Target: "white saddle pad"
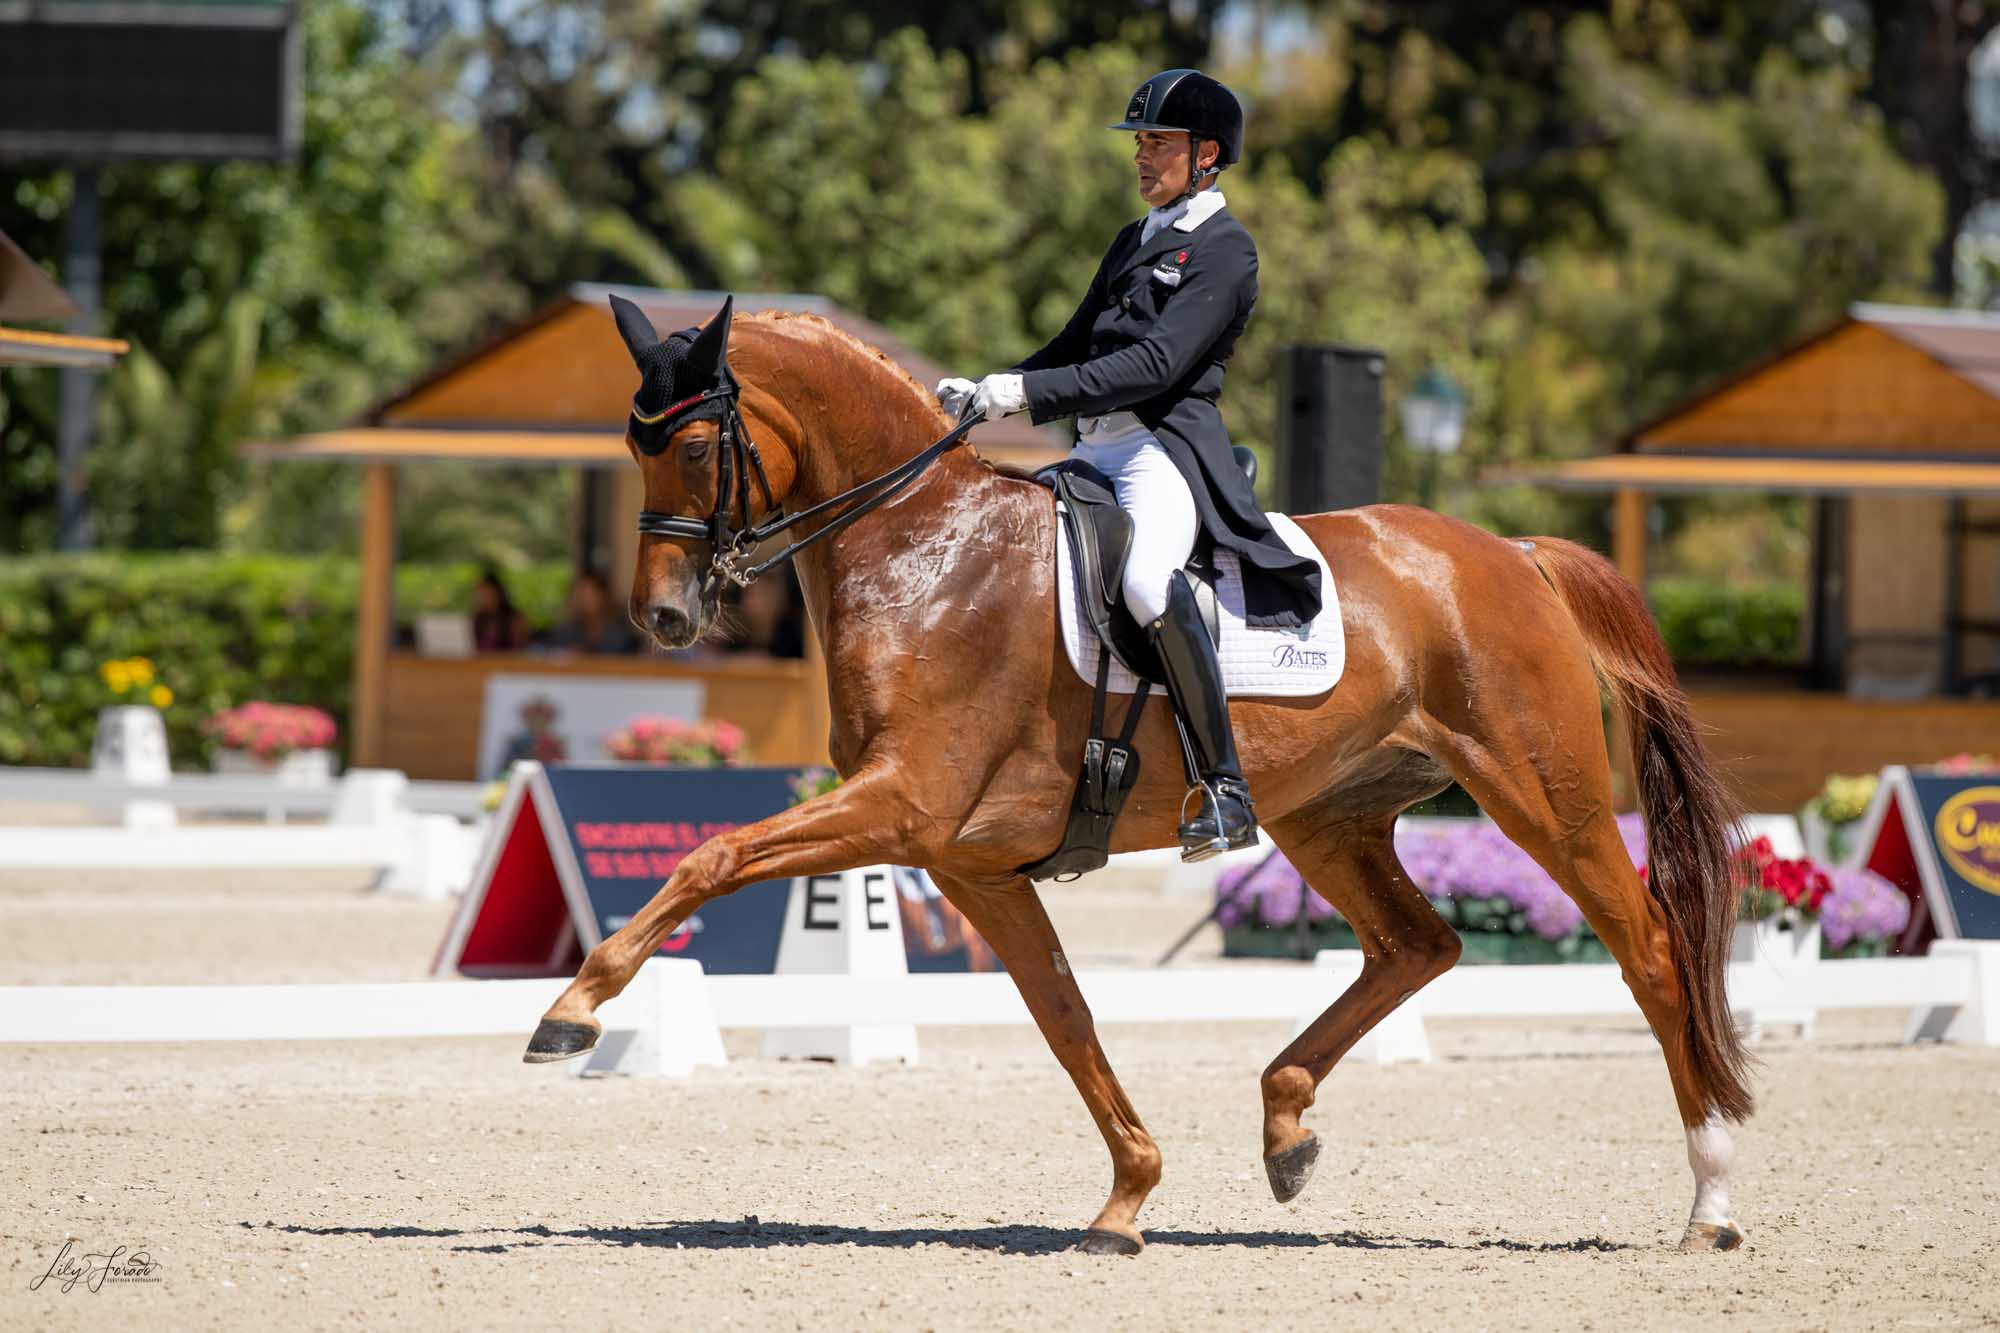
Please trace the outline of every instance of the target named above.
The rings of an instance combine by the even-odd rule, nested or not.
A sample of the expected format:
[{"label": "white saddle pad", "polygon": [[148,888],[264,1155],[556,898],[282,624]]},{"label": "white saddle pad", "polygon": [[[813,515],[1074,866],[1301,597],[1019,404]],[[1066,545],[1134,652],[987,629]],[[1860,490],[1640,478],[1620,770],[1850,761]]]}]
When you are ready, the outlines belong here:
[{"label": "white saddle pad", "polygon": [[[1220,627],[1218,651],[1226,692],[1233,697],[1296,697],[1323,694],[1336,684],[1344,668],[1344,634],[1333,577],[1323,555],[1289,516],[1269,513],[1269,523],[1291,550],[1318,563],[1324,607],[1307,630],[1251,628],[1245,624],[1240,560],[1233,552],[1216,552],[1216,587]],[[1066,652],[1073,667],[1084,681],[1094,683],[1103,646],[1078,603],[1067,524],[1057,523],[1060,621]],[[1138,679],[1113,656],[1107,685],[1110,692],[1128,694],[1137,690]]]}]

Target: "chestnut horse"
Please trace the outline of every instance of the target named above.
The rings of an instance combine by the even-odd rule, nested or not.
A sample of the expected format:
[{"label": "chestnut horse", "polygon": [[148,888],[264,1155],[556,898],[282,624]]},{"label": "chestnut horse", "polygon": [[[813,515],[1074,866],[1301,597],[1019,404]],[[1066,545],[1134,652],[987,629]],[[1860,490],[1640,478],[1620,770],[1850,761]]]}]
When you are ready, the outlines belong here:
[{"label": "chestnut horse", "polygon": [[[1707,761],[1684,696],[1639,592],[1599,556],[1561,539],[1508,540],[1424,509],[1385,505],[1299,519],[1335,573],[1348,653],[1343,679],[1319,698],[1231,701],[1242,761],[1269,836],[1357,933],[1366,959],[1360,976],[1261,1075],[1263,1155],[1274,1194],[1288,1201],[1307,1184],[1320,1144],[1301,1119],[1335,1062],[1379,1020],[1458,959],[1460,941],[1398,864],[1391,833],[1398,812],[1456,782],[1572,896],[1617,961],[1666,1058],[1697,1184],[1683,1247],[1731,1249],[1741,1241],[1727,1197],[1731,1121],[1752,1111],[1745,1058],[1723,990],[1736,893],[1729,865],[1731,808]],[[1079,1244],[1090,1252],[1135,1253],[1143,1243],[1136,1215],[1161,1174],[1161,1155],[1113,1073],[1041,900],[1017,868],[1047,854],[1061,838],[1090,713],[1090,688],[1071,669],[1058,635],[1052,494],[958,449],[946,453],[905,492],[796,557],[809,614],[827,661],[837,790],[702,844],[628,924],[594,949],[530,1042],[531,1061],[581,1055],[599,1036],[593,1016],[703,903],[749,883],[886,863],[923,867],[997,953],[1103,1135],[1113,1163],[1112,1192]],[[769,490],[750,511],[803,510],[909,460],[954,425],[925,390],[887,358],[818,317],[763,313],[710,327],[740,388],[741,424],[758,448]],[[650,534],[639,545],[630,614],[663,645],[686,646],[711,628],[716,614],[706,541]],[[717,508],[720,426],[711,418],[677,427],[657,454],[634,449],[650,517],[708,518]],[[1135,736],[1149,762],[1117,828],[1113,851],[1173,846],[1184,791],[1168,706],[1156,697]],[[1649,837],[1650,877],[1634,870],[1615,824],[1600,690],[1607,687],[1625,712]],[[645,337],[626,330],[636,359],[647,365]]]}]

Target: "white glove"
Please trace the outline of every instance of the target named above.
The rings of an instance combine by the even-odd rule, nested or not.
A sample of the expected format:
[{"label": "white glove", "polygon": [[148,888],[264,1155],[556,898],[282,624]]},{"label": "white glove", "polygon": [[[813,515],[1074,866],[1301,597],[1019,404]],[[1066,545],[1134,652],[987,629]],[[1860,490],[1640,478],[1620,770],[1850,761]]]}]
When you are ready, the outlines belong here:
[{"label": "white glove", "polygon": [[1023,375],[1016,373],[997,373],[987,375],[978,383],[972,397],[972,411],[983,413],[989,422],[1025,410],[1027,405]]},{"label": "white glove", "polygon": [[971,399],[977,386],[969,379],[947,377],[939,381],[935,387],[934,393],[944,410],[955,418],[960,416],[966,403]]}]

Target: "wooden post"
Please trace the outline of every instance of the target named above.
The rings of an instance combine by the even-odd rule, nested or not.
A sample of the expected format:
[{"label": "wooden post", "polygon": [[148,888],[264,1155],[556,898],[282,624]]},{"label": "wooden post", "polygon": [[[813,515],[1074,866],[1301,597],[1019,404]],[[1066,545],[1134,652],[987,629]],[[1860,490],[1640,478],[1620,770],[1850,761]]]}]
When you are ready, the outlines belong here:
[{"label": "wooden post", "polygon": [[379,461],[365,464],[353,679],[350,719],[353,736],[350,764],[356,767],[379,766],[384,749],[387,658],[393,623],[393,587],[396,541],[396,465]]},{"label": "wooden post", "polygon": [[1631,487],[1617,489],[1615,496],[1613,530],[1614,562],[1625,577],[1643,590],[1645,585],[1648,541],[1647,520],[1648,500],[1646,491]]},{"label": "wooden post", "polygon": [[[1643,591],[1645,586],[1648,538],[1647,523],[1648,499],[1646,491],[1626,486],[1616,491],[1613,516],[1613,546],[1614,562],[1622,574]],[[1622,716],[1615,707],[1607,713],[1607,743],[1613,771],[1615,807],[1622,811],[1638,809],[1637,775]]]},{"label": "wooden post", "polygon": [[815,763],[830,765],[830,740],[831,712],[826,658],[819,631],[808,613],[805,636],[805,660],[808,667],[805,689],[804,711],[807,733],[805,739]]},{"label": "wooden post", "polygon": [[609,569],[605,570],[608,588],[615,606],[622,617],[630,593],[636,565],[639,537],[636,526],[637,515],[644,507],[644,478],[636,467],[622,466],[608,473],[609,505],[609,528],[607,540],[611,553]]}]

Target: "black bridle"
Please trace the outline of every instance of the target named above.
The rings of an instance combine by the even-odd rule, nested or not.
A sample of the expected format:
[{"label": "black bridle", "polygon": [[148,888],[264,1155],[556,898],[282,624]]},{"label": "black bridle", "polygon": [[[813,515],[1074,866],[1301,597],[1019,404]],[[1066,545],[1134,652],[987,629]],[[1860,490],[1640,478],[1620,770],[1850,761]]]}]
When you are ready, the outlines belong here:
[{"label": "black bridle", "polygon": [[[632,413],[633,421],[660,440],[671,434],[674,423],[720,403],[716,503],[707,520],[642,509],[638,517],[638,532],[649,535],[704,541],[711,545],[711,562],[704,581],[703,595],[710,595],[724,578],[742,588],[812,544],[876,508],[915,481],[938,457],[959,443],[985,417],[981,413],[964,415],[949,433],[899,466],[796,514],[786,515],[777,507],[758,450],[742,420],[736,401],[741,388],[725,367],[718,386],[675,403],[655,414]],[[754,560],[759,546],[841,504],[852,504],[815,531],[761,560]],[[752,522],[750,477],[753,470],[771,516],[761,523]],[[741,526],[732,523],[732,505]]]}]

